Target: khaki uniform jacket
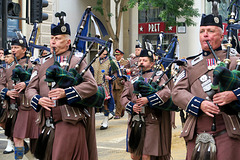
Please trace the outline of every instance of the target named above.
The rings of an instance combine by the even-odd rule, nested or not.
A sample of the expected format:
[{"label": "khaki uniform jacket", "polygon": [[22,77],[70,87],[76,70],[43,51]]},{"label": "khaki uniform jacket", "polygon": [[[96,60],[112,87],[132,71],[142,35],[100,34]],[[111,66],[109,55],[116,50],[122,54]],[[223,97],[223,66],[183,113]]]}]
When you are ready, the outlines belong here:
[{"label": "khaki uniform jacket", "polygon": [[[76,125],[80,121],[84,121],[86,134],[86,138],[88,149],[88,154],[89,159],[93,160],[97,160],[96,136],[95,135],[95,119],[94,115],[93,108],[87,108],[90,115],[90,117],[86,116],[83,111],[81,106],[73,107],[67,104],[55,107],[52,110],[53,114],[53,118],[55,122],[62,121]],[[48,97],[49,87],[48,89],[47,82],[43,81],[46,77],[45,75],[47,68],[54,64],[54,57],[50,57],[46,62],[42,64],[36,65],[32,75],[31,80],[26,90],[26,95],[31,101],[31,105],[36,111],[40,111],[40,120],[39,122],[41,127],[44,126],[46,117],[50,116],[50,112],[44,109],[39,105],[38,106],[38,101],[40,97]],[[93,95],[97,92],[97,84],[92,75],[90,71],[86,71],[83,77],[83,82],[78,85],[70,87],[65,89],[66,94],[66,98],[68,103],[73,100],[80,100],[79,97],[82,99],[89,97]],[[73,55],[70,63],[69,68],[74,68],[80,59]],[[80,66],[78,72],[82,71],[87,65],[85,61],[83,61]],[[67,51],[57,56],[69,56],[70,52],[71,51]],[[62,130],[60,134],[66,134],[67,130]],[[69,141],[66,145],[70,143],[76,143]],[[81,138],[81,135],[75,135],[78,136]],[[71,157],[74,155],[67,155]],[[55,134],[58,134],[55,130]],[[65,148],[66,150],[71,148]],[[60,146],[63,147],[65,146]]]},{"label": "khaki uniform jacket", "polygon": [[[172,97],[174,104],[181,108],[185,110],[189,113],[189,115],[183,129],[181,136],[185,138],[186,141],[194,139],[195,132],[197,128],[201,127],[205,128],[203,130],[211,133],[211,127],[212,123],[212,118],[211,118],[205,114],[200,110],[200,106],[202,101],[207,99],[208,96],[206,92],[204,92],[202,85],[206,87],[207,80],[205,84],[201,83],[201,79],[203,81],[204,77],[210,77],[211,83],[213,80],[213,69],[211,70],[208,69],[208,63],[207,59],[211,59],[215,57],[211,54],[204,56],[204,53],[200,54],[194,58],[188,59],[187,66],[182,68],[183,70],[179,75],[176,81],[172,91]],[[238,117],[235,115],[227,115],[221,112],[217,117],[220,121],[224,121],[225,125],[222,129],[222,126],[218,127],[216,132],[222,131],[226,127],[227,132],[230,137],[240,139],[240,127]],[[236,60],[240,58],[236,57],[230,57],[231,61],[229,69],[232,70],[236,68]],[[226,52],[221,50],[215,52],[222,62],[226,57]],[[210,119],[206,124],[204,121],[200,122],[200,120],[208,118]]]},{"label": "khaki uniform jacket", "polygon": [[[25,138],[37,139],[40,131],[38,126],[36,123],[36,121],[38,117],[37,113],[30,107],[30,101],[26,97],[23,89],[23,92],[19,93],[19,98],[17,98],[18,110],[17,118],[14,127],[13,133],[13,137],[16,137],[24,139]],[[14,61],[13,63],[8,66],[3,73],[2,78],[0,83],[1,93],[2,98],[6,100],[5,101],[6,106],[8,106],[8,101],[9,103],[8,96],[7,97],[6,94],[8,90],[14,89],[14,83],[12,79],[12,72],[16,65]],[[21,58],[18,62],[24,69],[24,65],[26,62],[26,58]],[[29,59],[28,64],[28,68],[29,68],[33,67]],[[26,85],[29,83],[25,81]]]},{"label": "khaki uniform jacket", "polygon": [[[0,88],[2,99],[6,99],[7,98],[6,96],[7,90],[11,90],[14,89],[14,83],[12,79],[12,70],[16,68],[15,67],[16,65],[14,61],[9,67],[9,68],[3,70],[1,77],[0,86]],[[19,107],[23,110],[31,110],[31,108],[29,106],[29,101],[28,101],[23,93],[19,93]],[[24,69],[24,64],[26,63],[26,59],[25,58],[18,60],[18,62]],[[32,66],[32,64],[29,59],[28,64],[28,68],[31,68]]]},{"label": "khaki uniform jacket", "polygon": [[[144,142],[143,154],[155,156],[169,156],[171,147],[171,127],[170,112],[152,108],[148,104],[145,108],[145,113],[144,117],[146,124],[146,134]],[[131,80],[125,83],[121,98],[121,104],[127,108],[132,107],[136,102],[137,97],[136,96],[133,92],[134,91],[133,84],[130,82],[135,78],[131,78]],[[162,105],[171,97],[170,90],[167,86],[162,90],[157,92],[153,95],[157,95],[157,97],[152,95],[147,97],[154,97],[153,99],[149,98],[148,98],[152,106],[153,103],[159,103],[156,105]],[[142,76],[147,82],[151,76],[153,72],[149,72],[142,75]],[[165,82],[167,78],[165,74],[164,77],[161,79],[160,84],[161,85]],[[130,134],[131,129],[130,126],[132,124],[128,124],[128,137]],[[155,76],[153,82],[155,81],[157,77]]]}]

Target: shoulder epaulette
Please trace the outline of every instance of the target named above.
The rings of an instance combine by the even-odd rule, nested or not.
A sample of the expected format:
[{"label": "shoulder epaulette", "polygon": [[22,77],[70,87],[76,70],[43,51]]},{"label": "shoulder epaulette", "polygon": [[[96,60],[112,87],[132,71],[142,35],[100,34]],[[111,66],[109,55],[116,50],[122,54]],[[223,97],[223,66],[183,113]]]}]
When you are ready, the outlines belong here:
[{"label": "shoulder epaulette", "polygon": [[49,59],[52,57],[52,54],[49,54],[41,58],[41,62],[39,63],[43,64]]},{"label": "shoulder epaulette", "polygon": [[203,53],[199,53],[199,54],[188,57],[185,59],[188,60],[193,59],[197,57]]}]

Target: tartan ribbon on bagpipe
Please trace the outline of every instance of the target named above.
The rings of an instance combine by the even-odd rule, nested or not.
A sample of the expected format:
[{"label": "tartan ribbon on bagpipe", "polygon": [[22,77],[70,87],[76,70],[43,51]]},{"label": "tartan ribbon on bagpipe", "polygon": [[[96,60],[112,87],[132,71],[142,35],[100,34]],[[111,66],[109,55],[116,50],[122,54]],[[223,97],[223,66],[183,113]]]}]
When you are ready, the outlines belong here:
[{"label": "tartan ribbon on bagpipe", "polygon": [[235,89],[240,86],[240,79],[237,74],[239,74],[240,72],[235,70],[231,71],[224,66],[226,65],[222,62],[214,69],[213,74],[213,80],[212,89],[214,89],[216,90],[219,86],[220,92],[225,91],[230,91]]},{"label": "tartan ribbon on bagpipe", "polygon": [[133,93],[137,94],[141,94],[143,96],[141,97],[146,97],[157,92],[158,90],[154,88],[148,83],[145,82],[143,77],[139,77],[139,79],[133,83],[134,91]]},{"label": "tartan ribbon on bagpipe", "polygon": [[103,87],[102,86],[98,86],[98,88],[97,93],[92,96],[88,98],[83,99],[80,101],[76,102],[76,104],[82,105],[88,107],[102,107],[105,99],[105,91]]},{"label": "tartan ribbon on bagpipe", "polygon": [[[227,91],[231,91],[239,87],[240,85],[240,81],[239,74],[240,76],[240,71],[235,70],[231,71],[225,67],[227,66],[222,62],[214,69],[213,74],[213,83],[211,87],[214,90],[218,90],[218,88],[220,92]],[[220,110],[228,114],[235,114],[240,111],[240,106],[238,102],[236,101],[234,101],[226,105],[220,107]]]},{"label": "tartan ribbon on bagpipe", "polygon": [[83,80],[82,76],[80,76],[75,69],[70,69],[69,72],[60,67],[60,64],[56,61],[55,60],[54,65],[50,66],[46,71],[46,77],[45,81],[48,82],[56,82],[57,86],[61,88],[66,88],[72,86],[74,86],[80,84]]},{"label": "tartan ribbon on bagpipe", "polygon": [[12,71],[12,80],[16,82],[18,81],[22,82],[30,80],[31,75],[31,71],[33,70],[29,69],[27,71],[23,69],[21,65],[16,65],[14,69]]},{"label": "tartan ribbon on bagpipe", "polygon": [[[160,90],[161,90],[164,88],[160,86],[153,82],[151,83],[154,84],[154,87],[150,84],[146,82],[145,82],[143,77],[139,77],[139,79],[133,83],[134,91],[133,93],[137,94],[141,94],[143,96],[141,97],[146,97],[150,95],[154,94]],[[178,107],[172,102],[172,98],[170,96],[169,100],[162,105],[155,106],[156,109],[160,109],[170,111],[179,111]]]},{"label": "tartan ribbon on bagpipe", "polygon": [[[46,71],[46,77],[45,81],[48,82],[55,82],[59,88],[66,88],[80,84],[82,81],[83,83],[83,77],[73,68],[70,69],[69,72],[60,67],[60,64],[57,62],[55,62],[54,65],[50,66]],[[103,87],[99,86],[97,91],[93,96],[80,100],[74,104],[81,105],[88,107],[100,107],[102,106],[105,99],[105,91]]]}]

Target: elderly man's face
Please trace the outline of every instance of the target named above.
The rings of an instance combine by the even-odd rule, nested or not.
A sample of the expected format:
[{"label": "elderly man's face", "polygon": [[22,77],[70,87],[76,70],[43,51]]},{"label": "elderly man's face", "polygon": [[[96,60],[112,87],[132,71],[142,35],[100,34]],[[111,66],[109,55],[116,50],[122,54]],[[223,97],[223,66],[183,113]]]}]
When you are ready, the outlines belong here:
[{"label": "elderly man's face", "polygon": [[51,38],[50,43],[51,52],[53,53],[53,48],[55,48],[56,55],[58,55],[68,50],[69,48],[70,43],[71,45],[71,40],[70,40],[68,35],[59,35],[53,36],[52,34]]},{"label": "elderly man's face", "polygon": [[223,33],[220,27],[214,26],[201,26],[200,29],[200,41],[202,49],[206,51],[210,51],[210,50],[206,42],[207,41],[209,41],[213,49],[216,49],[221,46],[221,43],[223,39]]}]

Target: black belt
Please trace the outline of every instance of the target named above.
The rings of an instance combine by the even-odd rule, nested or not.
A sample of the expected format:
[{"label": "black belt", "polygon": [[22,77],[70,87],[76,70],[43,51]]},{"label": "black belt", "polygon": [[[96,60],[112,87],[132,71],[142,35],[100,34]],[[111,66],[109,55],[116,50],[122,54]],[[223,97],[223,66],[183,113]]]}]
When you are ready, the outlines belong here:
[{"label": "black belt", "polygon": [[215,134],[213,134],[214,139],[216,137],[224,134],[228,132],[225,130],[223,130],[219,132]]}]

